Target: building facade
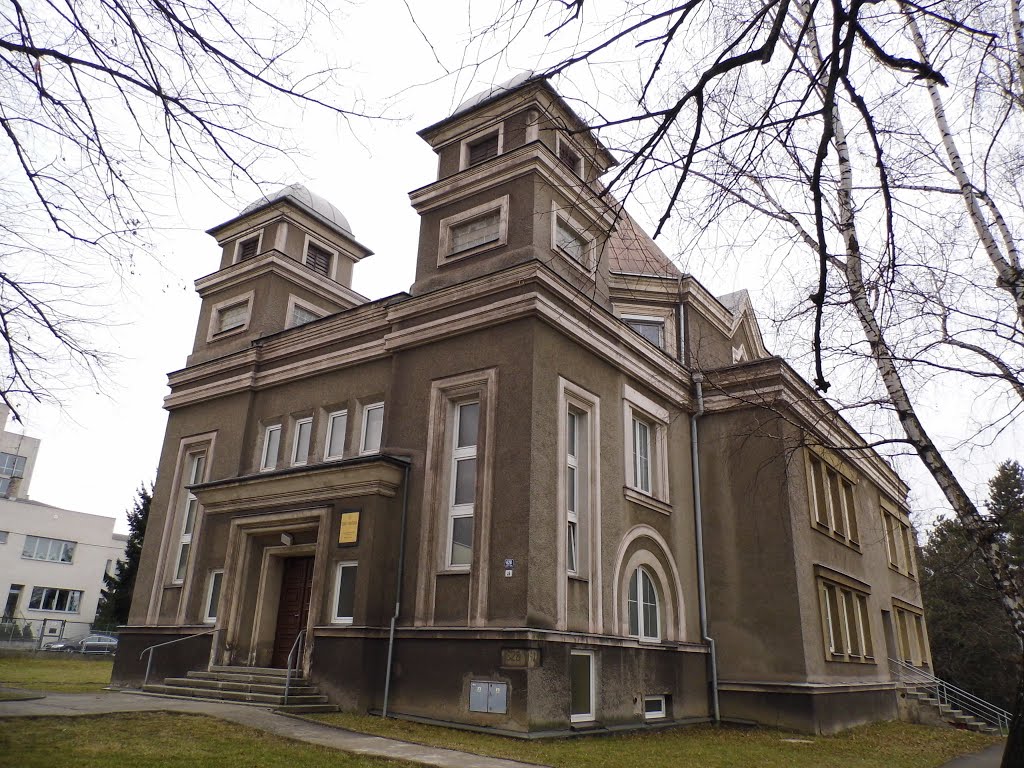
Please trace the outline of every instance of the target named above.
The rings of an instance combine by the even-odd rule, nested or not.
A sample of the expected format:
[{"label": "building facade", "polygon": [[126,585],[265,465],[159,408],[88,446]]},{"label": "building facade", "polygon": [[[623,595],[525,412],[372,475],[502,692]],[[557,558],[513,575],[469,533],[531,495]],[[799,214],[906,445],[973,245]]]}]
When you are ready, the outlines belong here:
[{"label": "building facade", "polygon": [[282,666],[296,647],[304,670],[337,704],[523,734],[731,717],[824,732],[897,714],[887,656],[928,660],[903,482],[872,450],[832,450],[864,443],[782,360],[767,353],[746,293],[715,298],[693,276],[683,274],[602,190],[597,179],[616,161],[544,79],[524,78],[478,96],[420,134],[438,155],[438,179],[410,194],[421,221],[415,281],[408,292],[370,302],[350,289],[353,265],[370,255],[336,207],[296,185],[261,200],[210,232],[222,250],[218,269],[195,284],[203,300],[193,353],[169,379],[168,422],[130,623],[122,633],[114,680],[136,686],[143,676],[138,652],[158,642],[189,637],[154,661],[155,674],[177,676],[213,665]]},{"label": "building facade", "polygon": [[[115,519],[58,508],[27,498],[40,443],[38,439],[5,430],[0,435],[0,597],[3,601],[1,622],[30,628],[32,638],[49,637],[54,639],[71,634],[86,634],[94,618],[105,575],[124,554],[127,536],[114,533]],[[5,426],[10,410],[4,406],[0,408],[0,423]],[[9,640],[10,630],[4,633]]]}]

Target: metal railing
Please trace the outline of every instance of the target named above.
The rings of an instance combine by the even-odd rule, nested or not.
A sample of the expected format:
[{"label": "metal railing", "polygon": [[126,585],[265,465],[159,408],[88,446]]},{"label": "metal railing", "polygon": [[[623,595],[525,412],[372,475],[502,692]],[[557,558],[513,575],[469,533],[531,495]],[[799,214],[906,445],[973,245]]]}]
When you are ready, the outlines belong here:
[{"label": "metal railing", "polygon": [[[284,701],[284,705],[287,705],[290,691],[290,685],[292,677],[292,671],[297,665],[293,665],[293,661],[301,661],[301,650],[306,632],[303,628],[298,634],[289,653],[288,657],[285,684]],[[296,654],[299,654],[296,660]]]},{"label": "metal railing", "polygon": [[908,686],[924,692],[941,704],[965,713],[999,730],[1002,735],[1007,735],[1012,714],[919,668],[915,667],[900,660],[889,658],[890,670],[894,678]]},{"label": "metal railing", "polygon": [[147,659],[146,670],[143,683],[143,687],[148,684],[148,680],[150,673],[153,656],[153,651],[159,648],[203,636],[213,634],[217,629],[213,629],[203,632],[152,645],[146,648],[139,655],[140,662],[145,654],[149,654]]}]

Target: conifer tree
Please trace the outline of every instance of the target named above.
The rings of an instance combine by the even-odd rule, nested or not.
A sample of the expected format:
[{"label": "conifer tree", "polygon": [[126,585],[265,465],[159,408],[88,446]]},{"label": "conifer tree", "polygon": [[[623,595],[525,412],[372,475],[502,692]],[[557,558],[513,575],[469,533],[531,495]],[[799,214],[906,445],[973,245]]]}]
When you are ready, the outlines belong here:
[{"label": "conifer tree", "polygon": [[104,580],[105,584],[97,610],[96,625],[106,628],[112,628],[127,623],[152,498],[152,486],[148,489],[141,484],[137,491],[133,508],[128,511],[129,536],[126,546],[124,559],[119,559],[113,573],[105,575]]}]

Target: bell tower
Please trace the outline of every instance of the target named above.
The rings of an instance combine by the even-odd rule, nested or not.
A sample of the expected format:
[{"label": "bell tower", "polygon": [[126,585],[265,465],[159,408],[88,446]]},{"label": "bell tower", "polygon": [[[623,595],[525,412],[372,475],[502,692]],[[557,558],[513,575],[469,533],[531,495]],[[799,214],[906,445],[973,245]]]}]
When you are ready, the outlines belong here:
[{"label": "bell tower", "polygon": [[438,179],[409,195],[421,219],[416,278],[410,292],[415,295],[450,286],[532,260],[541,261],[583,293],[608,306],[608,265],[603,251],[615,221],[614,210],[600,193],[599,177],[616,161],[545,79],[528,73],[469,98],[450,116],[418,133],[438,154]]}]

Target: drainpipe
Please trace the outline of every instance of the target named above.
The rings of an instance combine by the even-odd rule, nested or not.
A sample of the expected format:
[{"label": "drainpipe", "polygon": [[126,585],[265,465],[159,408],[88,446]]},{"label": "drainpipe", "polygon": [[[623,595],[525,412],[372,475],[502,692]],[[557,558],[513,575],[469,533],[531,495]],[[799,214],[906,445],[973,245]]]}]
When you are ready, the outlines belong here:
[{"label": "drainpipe", "polygon": [[408,506],[411,459],[402,459],[405,466],[404,472],[402,512],[401,514],[394,612],[390,621],[383,706],[382,711],[382,717],[387,719],[392,669],[393,650],[394,644],[396,623],[399,617],[401,601],[404,566],[405,537]]},{"label": "drainpipe", "polygon": [[714,721],[719,722],[720,718],[717,663],[715,641],[708,633],[707,604],[704,553],[700,475],[697,420],[705,414],[702,385],[704,377],[700,372],[694,372],[693,377],[697,402],[697,410],[691,418],[691,450],[697,555],[697,568],[700,628],[702,639],[709,647],[710,684],[712,699],[712,708]]}]

